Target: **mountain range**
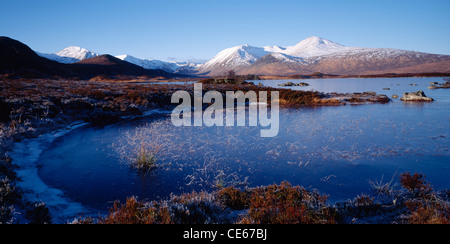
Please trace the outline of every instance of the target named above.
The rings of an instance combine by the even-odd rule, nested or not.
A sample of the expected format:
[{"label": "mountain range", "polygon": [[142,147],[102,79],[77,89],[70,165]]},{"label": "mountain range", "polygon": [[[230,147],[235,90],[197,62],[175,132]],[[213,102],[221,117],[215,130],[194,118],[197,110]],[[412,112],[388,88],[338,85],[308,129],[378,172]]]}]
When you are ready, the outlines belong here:
[{"label": "mountain range", "polygon": [[[149,79],[160,77],[167,78],[182,77],[177,75],[160,70],[149,70],[128,62],[119,59],[110,55],[98,55],[79,48],[71,48],[67,51],[77,50],[70,54],[80,54],[72,57],[59,56],[55,54],[55,56],[51,55],[52,58],[56,58],[59,62],[42,57],[26,45],[16,40],[6,37],[0,37],[0,74],[8,77],[17,78],[35,78],[80,79],[119,79],[140,77]],[[69,62],[70,58],[75,59],[83,59],[74,63]],[[67,52],[60,52],[59,54],[67,55]]]},{"label": "mountain range", "polygon": [[[180,74],[192,74],[197,73],[198,66],[200,65],[195,63],[189,62],[167,62],[156,60],[141,59],[128,55],[120,55],[114,57],[133,64],[134,64],[148,70],[161,70],[165,71],[169,73]],[[42,57],[61,63],[67,64],[71,64],[79,62],[83,60],[100,56],[102,55],[80,47],[72,46],[55,53],[49,54],[38,52],[36,51],[37,54]]]},{"label": "mountain range", "polygon": [[[0,44],[4,51],[0,54],[0,70],[12,69],[11,64],[18,60],[23,60],[14,68],[27,72],[62,76],[91,77],[95,75],[114,76],[126,75],[131,76],[141,76],[145,75],[170,77],[179,76],[218,76],[233,70],[235,73],[245,75],[249,74],[285,76],[303,74],[309,74],[317,72],[338,75],[371,75],[391,73],[450,73],[450,56],[387,48],[375,48],[349,47],[318,37],[310,37],[293,46],[274,46],[256,47],[248,45],[243,45],[226,49],[217,54],[214,58],[202,64],[190,62],[168,62],[157,60],[140,59],[129,55],[112,56],[99,54],[83,48],[72,46],[52,54],[47,54],[33,51],[26,45],[6,37],[0,37]],[[14,55],[10,50],[22,50]],[[14,62],[9,62],[5,59],[14,59]]]},{"label": "mountain range", "polygon": [[409,73],[450,72],[450,55],[429,54],[418,52],[395,49],[381,48],[371,48],[347,47],[319,37],[311,37],[293,46],[286,47],[278,46],[255,47],[248,45],[239,46],[227,49],[221,52],[211,60],[199,67],[199,72],[211,75],[219,75],[232,69],[239,74],[276,75],[285,75],[306,74],[317,72],[340,75],[359,75],[393,73]]}]

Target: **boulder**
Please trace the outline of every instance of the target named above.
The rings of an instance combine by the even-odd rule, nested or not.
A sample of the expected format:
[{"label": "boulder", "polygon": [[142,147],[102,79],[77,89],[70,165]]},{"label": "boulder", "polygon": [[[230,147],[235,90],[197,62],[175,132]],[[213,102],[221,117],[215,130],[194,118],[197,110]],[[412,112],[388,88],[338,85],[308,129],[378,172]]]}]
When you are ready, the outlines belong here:
[{"label": "boulder", "polygon": [[434,101],[434,99],[427,97],[423,91],[416,91],[418,92],[408,93],[404,93],[403,98],[402,96],[401,101],[417,101],[426,102],[430,102]]}]

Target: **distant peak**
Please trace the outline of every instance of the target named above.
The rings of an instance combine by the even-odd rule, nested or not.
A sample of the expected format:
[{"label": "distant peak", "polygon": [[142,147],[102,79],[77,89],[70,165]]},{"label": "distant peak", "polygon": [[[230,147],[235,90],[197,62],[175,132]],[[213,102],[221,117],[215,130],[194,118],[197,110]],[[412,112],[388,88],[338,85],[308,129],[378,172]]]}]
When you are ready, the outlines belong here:
[{"label": "distant peak", "polygon": [[336,43],[321,37],[313,36],[304,40],[297,44],[298,45],[328,45],[333,44],[331,45],[336,45],[343,46]]},{"label": "distant peak", "polygon": [[76,46],[70,46],[66,48],[65,48],[59,52],[58,53],[68,52],[75,53],[85,53],[92,52],[88,50],[88,49]]},{"label": "distant peak", "polygon": [[320,56],[329,54],[337,52],[346,48],[344,46],[328,40],[322,37],[312,36],[300,42],[294,46],[287,48],[283,53],[296,57],[305,57]]},{"label": "distant peak", "polygon": [[65,63],[72,63],[98,56],[100,55],[89,50],[81,47],[75,46],[70,46],[54,54],[59,57],[60,57],[64,58],[60,60],[56,60]]}]

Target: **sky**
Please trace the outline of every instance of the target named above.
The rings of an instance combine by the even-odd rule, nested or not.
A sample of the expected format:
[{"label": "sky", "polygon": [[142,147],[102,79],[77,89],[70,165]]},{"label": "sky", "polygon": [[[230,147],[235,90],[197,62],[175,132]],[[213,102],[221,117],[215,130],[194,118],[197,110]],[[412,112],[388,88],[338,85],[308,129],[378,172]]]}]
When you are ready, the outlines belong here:
[{"label": "sky", "polygon": [[39,52],[54,53],[70,46],[80,46],[97,53],[117,55],[127,54],[140,58],[167,60],[195,60],[210,59],[223,49],[244,44],[255,46],[277,45],[282,46],[291,46],[311,36],[319,36],[346,46],[384,48],[394,48],[450,55],[450,0],[259,0],[88,0],[0,0],[0,36],[7,36],[22,42]]}]

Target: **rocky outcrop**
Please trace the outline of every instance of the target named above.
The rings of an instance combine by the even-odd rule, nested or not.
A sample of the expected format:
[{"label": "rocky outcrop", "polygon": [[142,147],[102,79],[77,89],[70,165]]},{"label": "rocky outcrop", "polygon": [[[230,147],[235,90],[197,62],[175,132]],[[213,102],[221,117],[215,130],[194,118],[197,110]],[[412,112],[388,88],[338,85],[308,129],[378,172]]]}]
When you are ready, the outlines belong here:
[{"label": "rocky outcrop", "polygon": [[304,87],[311,86],[307,83],[303,83],[305,82],[298,83],[289,82],[282,84],[281,84],[278,86],[285,87],[290,87],[297,86]]},{"label": "rocky outcrop", "polygon": [[413,101],[426,102],[430,102],[434,101],[434,99],[427,97],[423,91],[416,91],[418,92],[408,93],[404,93],[403,98],[402,96],[401,101]]},{"label": "rocky outcrop", "polygon": [[432,84],[429,88],[430,90],[439,89],[450,89],[450,81],[442,84],[440,84],[436,82],[432,83]]}]

